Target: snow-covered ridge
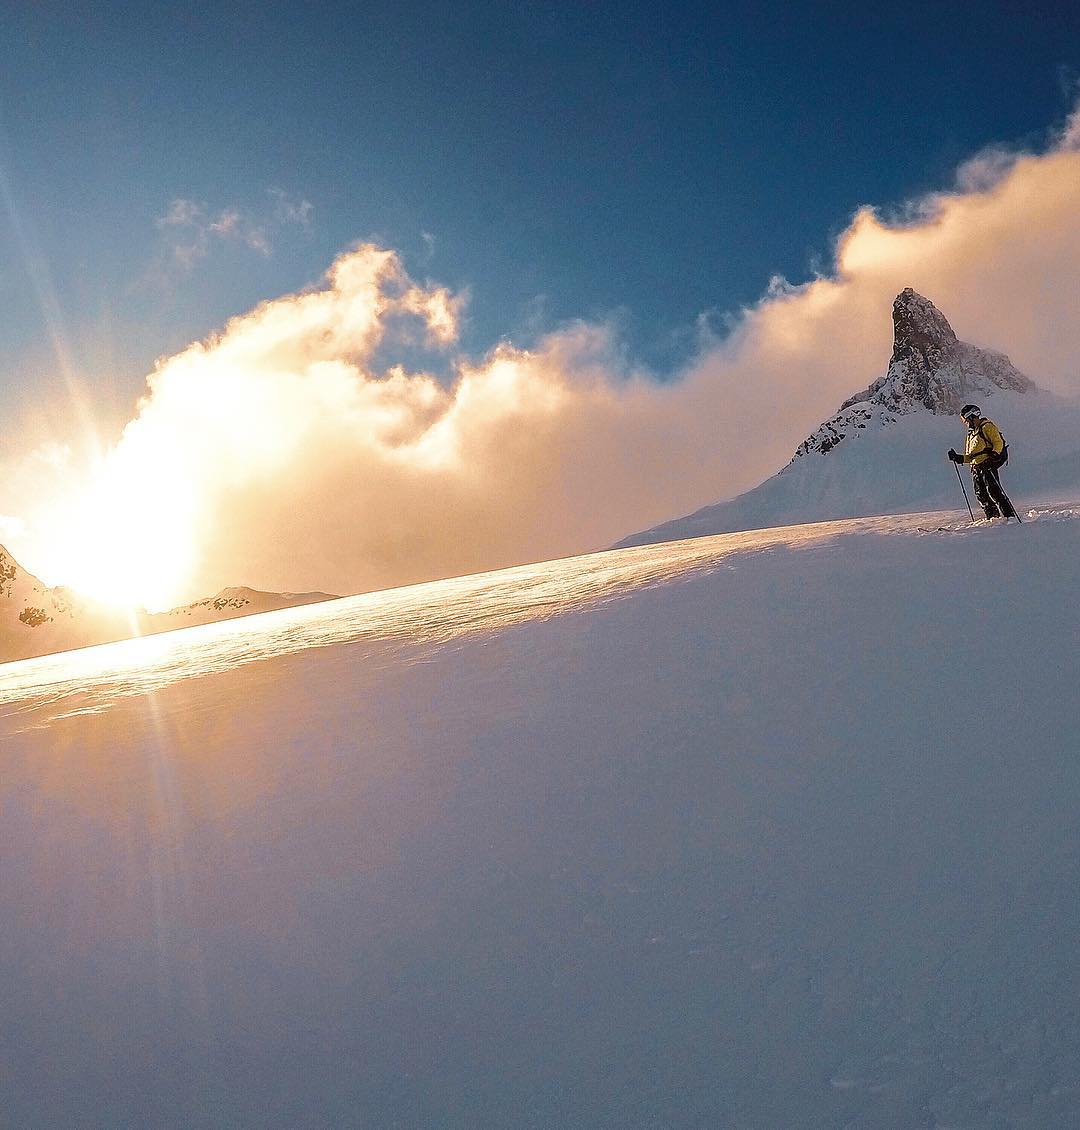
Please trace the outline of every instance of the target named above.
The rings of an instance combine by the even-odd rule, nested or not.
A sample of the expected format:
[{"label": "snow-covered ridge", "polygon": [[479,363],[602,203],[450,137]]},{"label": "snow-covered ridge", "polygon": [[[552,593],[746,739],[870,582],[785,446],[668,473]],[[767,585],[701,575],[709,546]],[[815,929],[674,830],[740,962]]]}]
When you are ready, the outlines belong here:
[{"label": "snow-covered ridge", "polygon": [[161,613],[141,614],[141,619],[153,630],[170,630],[171,628],[209,622],[336,599],[333,595],[320,592],[292,593],[271,593],[244,586],[229,586],[213,596]]}]

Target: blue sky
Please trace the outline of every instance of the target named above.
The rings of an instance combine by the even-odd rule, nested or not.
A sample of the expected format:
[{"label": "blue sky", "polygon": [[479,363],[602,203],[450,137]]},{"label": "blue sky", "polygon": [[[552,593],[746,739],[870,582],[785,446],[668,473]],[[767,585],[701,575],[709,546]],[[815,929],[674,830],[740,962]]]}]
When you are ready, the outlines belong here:
[{"label": "blue sky", "polygon": [[[706,310],[716,319],[759,297],[777,272],[799,282],[828,260],[832,241],[861,203],[887,207],[949,182],[958,163],[991,143],[1039,146],[1074,104],[1080,67],[1080,10],[1075,5],[963,4],[397,4],[162,6],[19,4],[4,9],[5,65],[0,75],[0,157],[7,207],[0,219],[0,385],[16,414],[58,386],[57,341],[102,417],[126,418],[154,357],[175,351],[260,301],[315,282],[336,254],[360,238],[398,249],[412,274],[471,292],[463,348],[479,355],[503,337],[521,343],[566,319],[618,317],[631,355],[663,376],[692,349],[695,321]],[[178,199],[196,207],[188,225],[163,222]]]}]

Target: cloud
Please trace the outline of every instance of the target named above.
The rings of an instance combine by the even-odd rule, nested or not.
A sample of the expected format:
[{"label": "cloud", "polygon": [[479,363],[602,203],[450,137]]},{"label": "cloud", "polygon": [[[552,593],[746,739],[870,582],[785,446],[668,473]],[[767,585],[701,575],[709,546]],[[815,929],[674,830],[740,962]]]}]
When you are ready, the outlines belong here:
[{"label": "cloud", "polygon": [[278,187],[267,190],[270,205],[262,215],[254,215],[232,206],[213,212],[202,202],[181,198],[172,200],[164,214],[154,222],[166,239],[167,257],[184,271],[190,271],[197,262],[208,255],[215,244],[231,244],[243,246],[267,258],[273,253],[272,232],[293,224],[310,231],[313,205],[305,199],[294,199]]},{"label": "cloud", "polygon": [[[144,599],[166,603],[210,593],[227,584],[353,592],[595,549],[634,530],[745,490],[777,469],[818,422],[883,371],[891,351],[891,299],[908,284],[933,299],[964,339],[1008,352],[1021,369],[1061,393],[1080,393],[1080,327],[1074,308],[1080,288],[1080,160],[1073,119],[1046,153],[985,153],[959,172],[953,189],[918,199],[891,221],[872,208],[861,208],[837,242],[832,270],[801,286],[774,278],[759,304],[728,319],[721,335],[703,318],[700,354],[677,379],[661,384],[627,366],[616,328],[584,323],[570,324],[527,350],[504,344],[479,360],[454,356],[464,297],[411,279],[394,251],[363,244],[338,257],[319,288],[271,300],[155,367],[135,416],[116,445],[61,503],[51,495],[18,511],[1,491],[0,509],[26,519],[26,536],[12,549],[51,581],[65,580],[63,565],[93,551],[113,575],[160,582]],[[450,379],[404,366],[417,347],[443,352]],[[188,200],[169,208],[177,226],[205,223],[206,213]],[[231,230],[238,222],[219,215],[213,221]]]},{"label": "cloud", "polygon": [[1069,117],[1063,130],[1059,146],[1064,150],[1076,151],[1080,148],[1080,105],[1078,105]]},{"label": "cloud", "polygon": [[281,224],[296,224],[306,229],[310,228],[311,217],[314,207],[310,201],[302,198],[293,200],[283,189],[273,187],[268,190],[268,194],[274,203],[274,219]]},{"label": "cloud", "polygon": [[187,227],[202,226],[205,214],[205,207],[187,199],[174,199],[170,204],[164,216],[160,217],[156,222],[158,227]]}]

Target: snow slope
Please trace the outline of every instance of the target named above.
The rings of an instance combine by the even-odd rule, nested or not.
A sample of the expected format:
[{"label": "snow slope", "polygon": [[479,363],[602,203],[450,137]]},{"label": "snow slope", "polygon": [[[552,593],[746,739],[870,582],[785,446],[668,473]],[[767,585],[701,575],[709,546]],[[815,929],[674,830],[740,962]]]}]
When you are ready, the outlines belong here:
[{"label": "snow slope", "polygon": [[1017,525],[964,529],[954,514],[850,521],[668,543],[341,600],[0,667],[0,1109],[11,1126],[300,1127],[1048,1127],[1080,1124],[1080,1008],[1075,975],[1080,919],[1080,718],[1074,670],[1080,634],[1080,509],[1055,508]]}]

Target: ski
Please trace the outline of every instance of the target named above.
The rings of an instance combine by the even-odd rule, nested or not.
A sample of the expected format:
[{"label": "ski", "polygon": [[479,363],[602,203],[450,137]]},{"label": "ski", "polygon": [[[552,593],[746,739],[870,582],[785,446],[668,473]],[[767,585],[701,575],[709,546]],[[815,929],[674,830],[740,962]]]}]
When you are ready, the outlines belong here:
[{"label": "ski", "polygon": [[[917,532],[928,533],[942,532],[947,533],[963,533],[973,528],[979,528],[997,524],[983,521],[977,521],[968,526],[952,527],[916,527]],[[1022,521],[1017,514],[1013,516],[1017,518],[1017,523],[1022,524]],[[1012,518],[1001,524],[1002,525],[1008,525]]]}]

